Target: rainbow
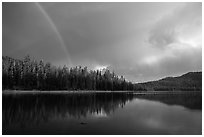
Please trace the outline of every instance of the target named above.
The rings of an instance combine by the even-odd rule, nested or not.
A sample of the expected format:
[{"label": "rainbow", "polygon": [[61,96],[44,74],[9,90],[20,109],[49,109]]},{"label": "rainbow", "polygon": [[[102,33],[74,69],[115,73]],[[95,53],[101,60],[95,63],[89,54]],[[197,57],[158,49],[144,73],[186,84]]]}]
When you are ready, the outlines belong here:
[{"label": "rainbow", "polygon": [[68,63],[67,65],[72,66],[73,66],[70,56],[69,52],[68,51],[67,47],[58,29],[55,24],[51,18],[48,14],[43,7],[44,6],[39,5],[41,4],[37,2],[35,3],[38,8],[49,23],[53,30],[57,36],[59,40],[60,44],[60,45],[62,49],[66,54],[67,59]]}]

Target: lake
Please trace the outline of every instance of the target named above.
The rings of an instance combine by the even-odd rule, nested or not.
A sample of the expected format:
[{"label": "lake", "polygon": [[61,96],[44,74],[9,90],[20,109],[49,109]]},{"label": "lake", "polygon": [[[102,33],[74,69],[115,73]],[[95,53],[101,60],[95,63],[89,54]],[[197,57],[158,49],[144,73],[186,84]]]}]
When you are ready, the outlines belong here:
[{"label": "lake", "polygon": [[70,93],[64,92],[44,93],[27,92],[23,93],[3,94],[2,99],[2,134],[5,135],[16,134],[39,135],[47,134],[50,135],[56,135],[60,134],[65,135],[69,134],[78,135],[85,134],[104,135],[113,135],[111,134],[120,135],[128,134],[137,135],[149,135],[162,134],[166,135],[171,134],[202,134],[202,97],[201,92],[172,92],[170,93],[166,92],[150,93],[152,92],[144,93],[126,93],[120,92],[114,93],[110,92],[104,93],[105,92],[91,93],[87,92],[83,93]]}]

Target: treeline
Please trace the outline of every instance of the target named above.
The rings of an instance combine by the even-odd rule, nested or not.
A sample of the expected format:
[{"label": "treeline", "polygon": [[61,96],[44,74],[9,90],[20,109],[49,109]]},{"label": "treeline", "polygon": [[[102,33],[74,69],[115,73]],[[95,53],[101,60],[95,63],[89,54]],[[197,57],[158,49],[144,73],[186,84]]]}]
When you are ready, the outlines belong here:
[{"label": "treeline", "polygon": [[22,60],[14,59],[3,55],[2,66],[2,86],[3,90],[7,89],[22,90],[109,90],[113,91],[124,90],[139,90],[140,88],[139,86],[130,82],[126,81],[123,76],[117,76],[114,72],[110,72],[107,68],[103,73],[101,70],[88,70],[86,66],[85,68],[79,67],[69,68],[65,66],[63,67],[57,67],[50,64],[52,63],[44,63],[43,60],[39,61],[39,62],[35,60],[31,60],[29,55]]}]

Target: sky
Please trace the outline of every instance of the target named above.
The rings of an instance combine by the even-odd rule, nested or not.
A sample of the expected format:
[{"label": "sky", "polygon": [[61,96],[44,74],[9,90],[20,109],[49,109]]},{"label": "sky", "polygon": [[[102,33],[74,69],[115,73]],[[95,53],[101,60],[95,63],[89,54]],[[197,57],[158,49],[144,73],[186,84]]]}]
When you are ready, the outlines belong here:
[{"label": "sky", "polygon": [[91,69],[98,69],[107,68],[113,71],[118,75],[123,75],[128,81],[137,82],[142,82],[159,79],[168,76],[177,76],[190,71],[202,71],[202,2],[192,3],[144,3],[140,2],[126,3],[84,3],[80,2],[76,3],[54,3],[56,2],[48,3],[18,3],[2,3],[2,55],[19,59],[23,59],[26,55],[30,55],[32,59],[43,60],[57,66],[86,66]]}]

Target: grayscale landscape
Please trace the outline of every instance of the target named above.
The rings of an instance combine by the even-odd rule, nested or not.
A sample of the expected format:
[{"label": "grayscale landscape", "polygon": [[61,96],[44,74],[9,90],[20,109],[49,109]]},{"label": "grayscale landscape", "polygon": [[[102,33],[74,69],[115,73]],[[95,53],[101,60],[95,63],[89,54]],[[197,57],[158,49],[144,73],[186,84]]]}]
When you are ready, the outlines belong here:
[{"label": "grayscale landscape", "polygon": [[2,135],[9,135],[202,135],[202,2],[164,2],[128,2],[109,2],[45,2],[2,2]]}]

